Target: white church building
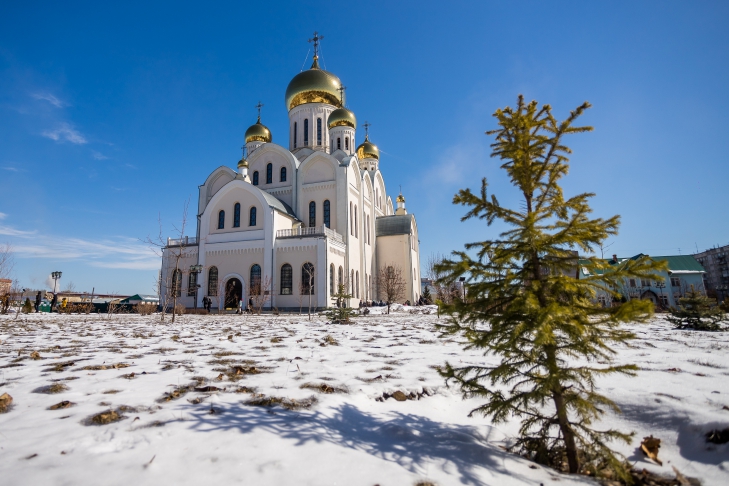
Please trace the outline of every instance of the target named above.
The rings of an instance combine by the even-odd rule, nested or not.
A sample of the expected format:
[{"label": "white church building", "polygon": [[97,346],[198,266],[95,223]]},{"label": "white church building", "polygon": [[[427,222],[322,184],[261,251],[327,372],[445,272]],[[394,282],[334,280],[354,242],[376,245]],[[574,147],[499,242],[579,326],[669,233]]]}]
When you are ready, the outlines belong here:
[{"label": "white church building", "polygon": [[378,272],[389,267],[400,270],[406,289],[401,301],[416,302],[420,296],[420,270],[418,233],[415,216],[406,212],[404,197],[400,193],[394,207],[380,169],[380,152],[366,134],[362,143],[355,147],[357,123],[355,115],[345,107],[345,92],[339,77],[318,67],[318,38],[315,34],[313,65],[290,80],[285,96],[289,125],[287,140],[281,145],[274,143],[271,131],[260,122],[260,103],[258,121],[245,132],[244,156],[237,164],[237,171],[223,165],[214,170],[199,188],[196,238],[169,239],[163,253],[160,283],[160,297],[177,295],[177,301],[187,307],[202,307],[203,296],[211,297],[214,308],[235,308],[239,299],[246,303],[254,296],[265,299],[264,308],[298,309],[303,301],[306,308],[311,294],[312,308],[331,307],[340,282],[351,295],[349,306],[357,307],[361,301],[385,299],[377,285]]}]

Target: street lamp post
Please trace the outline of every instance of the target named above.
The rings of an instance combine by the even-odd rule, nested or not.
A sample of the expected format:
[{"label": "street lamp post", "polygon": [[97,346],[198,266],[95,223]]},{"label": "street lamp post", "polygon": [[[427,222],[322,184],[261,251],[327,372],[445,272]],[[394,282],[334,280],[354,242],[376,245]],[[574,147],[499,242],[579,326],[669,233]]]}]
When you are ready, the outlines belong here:
[{"label": "street lamp post", "polygon": [[663,290],[666,286],[665,281],[661,279],[655,282],[655,286],[660,289],[661,293],[661,308],[664,308]]},{"label": "street lamp post", "polygon": [[202,271],[202,265],[192,265],[190,268],[190,272],[191,272],[196,274],[195,283],[195,296],[194,307],[195,311],[197,310],[198,296],[198,290],[201,286],[198,282],[198,276]]},{"label": "street lamp post", "polygon": [[60,271],[54,271],[56,272],[52,272],[51,277],[53,278],[54,282],[54,294],[56,293],[57,283],[57,281],[61,278],[62,274],[62,272]]}]

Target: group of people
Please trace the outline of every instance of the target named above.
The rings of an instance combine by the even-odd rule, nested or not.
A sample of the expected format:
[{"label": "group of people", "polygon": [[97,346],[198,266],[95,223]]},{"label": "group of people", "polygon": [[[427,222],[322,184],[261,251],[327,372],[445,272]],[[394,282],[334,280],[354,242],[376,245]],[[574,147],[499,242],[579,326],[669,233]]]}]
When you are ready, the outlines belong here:
[{"label": "group of people", "polygon": [[[67,307],[67,300],[65,297],[61,299],[60,308],[58,301],[58,293],[51,293],[52,297],[50,303],[50,307],[49,312],[59,312]],[[42,292],[38,291],[35,297],[33,306],[36,312],[40,312],[40,307],[42,303],[43,299]],[[29,298],[26,298],[26,301],[29,301]]]},{"label": "group of people", "polygon": [[[247,306],[244,305],[244,301],[240,298],[236,297],[234,302],[237,302],[236,314],[242,314],[245,312],[251,312],[253,308],[253,300],[254,299],[250,298]],[[204,296],[202,300],[203,308],[209,312],[211,312],[212,304],[212,300],[209,296]]]}]

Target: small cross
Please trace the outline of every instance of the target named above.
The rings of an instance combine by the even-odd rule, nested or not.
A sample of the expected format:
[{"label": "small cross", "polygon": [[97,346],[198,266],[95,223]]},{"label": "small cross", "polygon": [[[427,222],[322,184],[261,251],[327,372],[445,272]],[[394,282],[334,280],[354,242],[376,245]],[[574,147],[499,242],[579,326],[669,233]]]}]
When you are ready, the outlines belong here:
[{"label": "small cross", "polygon": [[366,131],[366,138],[368,138],[368,130],[371,125],[368,121],[365,121],[365,123],[363,125]]},{"label": "small cross", "polygon": [[318,58],[318,53],[319,41],[323,39],[324,37],[323,35],[319,36],[317,31],[314,32],[314,36],[313,38],[308,40],[308,42],[312,43],[313,41],[314,47],[314,59]]},{"label": "small cross", "polygon": [[258,114],[258,120],[260,123],[261,108],[266,105],[263,104],[259,101],[257,105],[255,107],[257,108]]},{"label": "small cross", "polygon": [[340,102],[342,105],[343,107],[344,103],[343,101],[344,99],[344,93],[347,88],[346,86],[340,85],[340,87],[336,89],[340,92]]}]

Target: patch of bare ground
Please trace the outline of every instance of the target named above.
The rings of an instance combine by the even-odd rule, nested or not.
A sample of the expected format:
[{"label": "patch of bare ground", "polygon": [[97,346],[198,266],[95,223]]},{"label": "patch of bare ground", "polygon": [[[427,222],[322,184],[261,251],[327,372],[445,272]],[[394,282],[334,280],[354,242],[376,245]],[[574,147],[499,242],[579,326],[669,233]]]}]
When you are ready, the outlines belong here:
[{"label": "patch of bare ground", "polygon": [[38,387],[32,391],[33,393],[52,394],[61,393],[68,390],[70,388],[66,385],[61,383],[55,383],[50,385]]},{"label": "patch of bare ground", "polygon": [[105,425],[120,421],[127,417],[114,410],[106,410],[106,411],[95,414],[88,417],[81,423],[88,426],[95,425]]},{"label": "patch of bare ground", "polygon": [[298,388],[305,389],[312,389],[326,394],[339,393],[348,393],[348,388],[341,386],[332,386],[328,384],[324,383],[317,384],[315,383],[304,383]]},{"label": "patch of bare ground", "polygon": [[243,402],[245,405],[252,406],[259,406],[268,407],[279,406],[288,410],[292,410],[307,409],[314,405],[317,401],[316,397],[312,396],[306,399],[302,399],[298,400],[281,397],[267,396],[260,394],[247,401]]},{"label": "patch of bare ground", "polygon": [[54,410],[70,408],[76,404],[67,400],[64,400],[60,402],[49,407],[48,406],[48,410]]}]

